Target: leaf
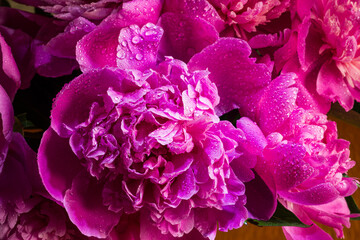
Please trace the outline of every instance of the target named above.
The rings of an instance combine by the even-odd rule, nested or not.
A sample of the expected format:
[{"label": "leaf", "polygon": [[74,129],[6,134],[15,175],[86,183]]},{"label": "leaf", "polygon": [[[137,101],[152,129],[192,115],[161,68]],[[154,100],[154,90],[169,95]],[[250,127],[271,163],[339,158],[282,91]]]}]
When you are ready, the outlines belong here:
[{"label": "leaf", "polygon": [[[353,214],[360,213],[360,210],[356,204],[352,196],[347,196],[349,197],[345,197],[345,199],[346,201],[351,214]],[[360,220],[360,217],[354,217],[356,218],[351,218],[351,220]]]},{"label": "leaf", "polygon": [[310,225],[305,224],[300,221],[296,216],[295,214],[288,210],[281,204],[278,202],[276,211],[275,212],[273,216],[267,221],[258,220],[254,219],[248,219],[247,222],[259,226],[287,226],[306,227],[310,227]]},{"label": "leaf", "polygon": [[21,113],[23,114],[20,114],[16,116],[17,118],[21,123],[23,127],[23,128],[27,129],[25,128],[31,128],[36,126],[27,118],[27,114],[25,113]]}]

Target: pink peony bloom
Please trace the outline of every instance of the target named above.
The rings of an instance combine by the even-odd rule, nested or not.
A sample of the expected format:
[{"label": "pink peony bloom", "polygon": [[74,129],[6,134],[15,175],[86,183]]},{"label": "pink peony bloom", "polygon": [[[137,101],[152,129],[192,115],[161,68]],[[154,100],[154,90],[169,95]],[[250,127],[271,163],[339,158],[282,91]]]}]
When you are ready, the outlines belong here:
[{"label": "pink peony bloom", "polygon": [[[250,94],[256,95],[270,80],[269,71],[265,65],[255,63],[253,59],[249,59],[250,48],[244,41],[236,39],[223,39],[208,47],[189,61],[193,70],[189,70],[184,62],[168,57],[158,64],[158,49],[163,30],[151,23],[144,24],[141,28],[136,25],[119,28],[103,24],[80,41],[77,50],[77,56],[85,73],[75,79],[62,90],[54,101],[51,126],[45,133],[39,149],[39,170],[46,188],[55,199],[63,204],[71,220],[84,235],[105,238],[113,231],[122,217],[138,212],[140,216],[140,239],[170,239],[180,237],[187,239],[195,237],[214,239],[218,227],[222,231],[240,227],[248,216],[244,183],[254,180],[264,194],[253,201],[260,204],[266,200],[262,211],[254,211],[255,204],[249,205],[250,216],[266,219],[270,217],[276,204],[274,197],[261,179],[257,179],[251,169],[256,163],[256,156],[247,150],[247,141],[242,129],[237,129],[226,121],[220,121],[215,112],[227,112],[235,106],[251,104]],[[245,84],[234,88],[230,82],[222,87],[220,97],[241,89],[232,99],[222,103],[220,108],[216,109],[219,99],[217,87],[210,80],[221,85],[221,79],[230,79],[235,82],[242,79],[242,73],[249,72],[249,87],[244,88]],[[90,54],[86,49],[94,45],[100,32],[106,32],[110,38],[109,44]],[[216,68],[212,59],[222,56],[224,63]],[[252,133],[252,123],[243,127]],[[94,55],[101,52],[110,53],[103,55]],[[229,78],[229,73],[234,73],[233,78]]]},{"label": "pink peony bloom", "polygon": [[225,36],[235,36],[246,39],[251,35],[248,34],[257,31],[257,27],[267,24],[271,21],[280,17],[283,13],[287,11],[290,5],[290,0],[263,0],[259,1],[249,0],[202,0],[198,1],[184,0],[169,0],[165,2],[165,11],[180,13],[194,16],[198,16],[204,19],[210,23],[220,32]]},{"label": "pink peony bloom", "polygon": [[235,33],[237,37],[245,37],[245,32],[255,32],[257,26],[265,24],[276,18],[280,17],[281,14],[288,10],[290,4],[290,0],[263,0],[259,1],[249,0],[208,0],[217,10],[219,14],[228,26],[232,28]]},{"label": "pink peony bloom", "polygon": [[6,154],[3,170],[0,174],[0,239],[9,239],[13,240],[22,239],[34,239],[38,240],[59,239],[67,240],[74,239],[86,239],[69,220],[64,209],[56,203],[44,197],[49,197],[44,188],[41,182],[36,161],[36,154],[30,148],[20,134],[14,132]]},{"label": "pink peony bloom", "polygon": [[[40,173],[47,189],[54,198],[63,203],[71,219],[85,235],[105,238],[117,223],[123,213],[130,214],[144,208],[149,212],[142,213],[142,218],[150,218],[152,223],[161,233],[179,237],[190,232],[195,227],[205,237],[214,238],[218,221],[221,231],[240,227],[247,217],[243,181],[249,181],[253,177],[236,176],[229,163],[239,161],[246,166],[245,170],[250,172],[254,162],[239,158],[243,151],[238,144],[242,135],[241,131],[236,129],[228,122],[220,122],[214,111],[214,107],[219,101],[215,85],[209,82],[207,71],[189,72],[184,63],[169,58],[153,70],[143,72],[106,69],[89,72],[80,76],[63,89],[55,101],[52,113],[52,128],[46,131],[39,152]],[[204,219],[204,211],[212,216],[213,222]],[[74,102],[80,107],[73,111]]]},{"label": "pink peony bloom", "polygon": [[[267,140],[267,144],[260,157],[255,168],[257,172],[276,193],[287,208],[291,210],[308,224],[313,224],[312,219],[336,229],[338,235],[342,236],[342,224],[349,227],[349,218],[348,211],[332,212],[324,213],[336,202],[344,201],[344,197],[352,195],[357,188],[356,183],[354,179],[342,176],[356,164],[349,157],[349,142],[337,137],[336,123],[328,121],[326,115],[298,107],[296,103],[298,90],[295,84],[296,75],[288,74],[279,77],[273,81],[265,91],[258,104],[256,119]],[[315,232],[320,236],[325,234],[319,227],[313,226],[307,233]],[[342,219],[340,223],[336,224],[338,218]],[[343,205],[342,210],[347,208]]]},{"label": "pink peony bloom", "polygon": [[[358,14],[359,4],[355,1],[348,0],[348,1],[337,0],[325,1],[320,0],[318,1],[297,1],[297,5],[293,10],[296,14],[293,21],[293,40],[284,47],[275,59],[275,64],[285,65],[285,71],[295,71],[299,74],[300,80],[303,84],[313,96],[316,104],[320,104],[320,110],[326,112],[329,108],[331,102],[338,101],[345,110],[350,110],[353,106],[354,99],[360,100],[359,81],[359,58],[358,43],[359,35]],[[292,52],[292,55],[287,53]]]},{"label": "pink peony bloom", "polygon": [[70,1],[66,0],[14,0],[17,2],[28,5],[39,7],[45,11],[52,14],[57,18],[65,20],[73,20],[78,17],[83,17],[90,20],[101,20],[110,15],[113,11],[118,9],[122,7],[123,0],[74,0]]},{"label": "pink peony bloom", "polygon": [[95,25],[87,20],[82,18],[78,18],[71,22],[60,21],[15,9],[0,7],[0,39],[1,49],[5,64],[3,68],[5,75],[0,71],[1,78],[0,82],[7,91],[9,95],[12,99],[19,88],[23,89],[29,87],[32,79],[36,73],[48,77],[56,77],[69,74],[79,66],[75,59],[75,50],[76,42],[93,29]]}]

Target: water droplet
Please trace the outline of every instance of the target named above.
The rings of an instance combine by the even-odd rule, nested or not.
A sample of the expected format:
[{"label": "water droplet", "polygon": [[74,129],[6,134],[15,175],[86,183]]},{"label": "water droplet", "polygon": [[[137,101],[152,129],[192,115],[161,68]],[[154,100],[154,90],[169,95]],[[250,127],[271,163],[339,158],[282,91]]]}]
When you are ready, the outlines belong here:
[{"label": "water droplet", "polygon": [[211,8],[210,5],[207,5],[204,9],[205,12],[208,12],[210,9]]},{"label": "water droplet", "polygon": [[125,51],[124,51],[120,49],[119,51],[118,49],[117,56],[119,59],[124,59],[126,55]]},{"label": "water droplet", "polygon": [[134,44],[138,44],[141,40],[139,36],[134,36],[132,39],[132,43]]},{"label": "water droplet", "polygon": [[149,36],[157,34],[156,33],[156,31],[152,30],[147,31],[145,32],[145,36]]},{"label": "water droplet", "polygon": [[135,58],[140,61],[141,60],[143,59],[143,55],[139,53],[137,54],[136,54]]},{"label": "water droplet", "polygon": [[125,47],[127,46],[127,42],[126,41],[122,41],[121,45]]}]

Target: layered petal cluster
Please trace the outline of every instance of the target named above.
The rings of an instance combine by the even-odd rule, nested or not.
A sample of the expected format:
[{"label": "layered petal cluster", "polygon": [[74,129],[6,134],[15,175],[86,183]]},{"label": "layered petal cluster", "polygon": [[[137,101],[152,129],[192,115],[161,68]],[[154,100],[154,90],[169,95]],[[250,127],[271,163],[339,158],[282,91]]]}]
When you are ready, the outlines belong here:
[{"label": "layered petal cluster", "polygon": [[36,159],[36,154],[27,144],[22,136],[18,133],[14,133],[12,137],[6,157],[2,172],[0,172],[0,239],[35,239],[39,240],[56,239],[86,239],[69,220],[64,209],[52,200],[48,199],[48,195],[43,187],[39,174]]},{"label": "layered petal cluster", "polygon": [[[329,109],[330,103],[337,101],[345,110],[349,111],[353,106],[354,100],[360,100],[359,89],[359,53],[358,49],[359,35],[359,24],[357,20],[359,16],[359,2],[350,0],[344,1],[333,0],[329,1],[297,1],[297,6],[292,10],[296,13],[293,22],[293,31],[294,37],[284,48],[278,56],[278,61],[281,65],[285,65],[286,71],[295,71],[299,73],[300,79],[303,84],[314,97],[316,101],[322,105],[327,106],[323,110],[324,113]],[[294,54],[296,59],[289,57],[290,53]]]},{"label": "layered petal cluster", "polygon": [[[75,79],[61,91],[54,103],[51,128],[46,131],[39,150],[39,161],[40,173],[48,191],[57,200],[63,203],[71,219],[85,235],[105,238],[117,223],[122,214],[129,214],[142,210],[141,219],[150,219],[151,227],[141,226],[141,235],[151,237],[146,229],[157,229],[159,236],[180,237],[196,229],[202,236],[214,239],[217,227],[224,231],[241,226],[247,217],[245,190],[244,183],[254,178],[251,168],[255,166],[256,158],[247,157],[246,151],[240,143],[244,137],[242,131],[237,129],[229,122],[220,122],[214,111],[214,107],[219,103],[219,99],[216,86],[208,80],[209,72],[205,70],[190,72],[183,62],[169,58],[153,69],[142,71],[105,68],[88,72]],[[241,171],[234,172],[232,164],[243,166]]]},{"label": "layered petal cluster", "polygon": [[220,32],[225,36],[234,36],[246,39],[250,36],[249,33],[257,32],[257,27],[263,25],[267,24],[271,21],[280,17],[285,12],[289,10],[290,0],[263,0],[259,1],[249,0],[202,0],[198,1],[186,0],[168,0],[165,4],[165,11],[181,13],[183,15],[195,15],[204,19],[210,23]]},{"label": "layered petal cluster", "polygon": [[65,20],[73,20],[78,17],[83,17],[90,20],[101,20],[108,16],[115,10],[122,6],[123,0],[75,0],[71,1],[63,0],[15,0],[17,2],[28,5],[39,7],[45,11],[52,14],[57,18]]},{"label": "layered petal cluster", "polygon": [[244,31],[249,32],[255,32],[258,25],[266,24],[267,23],[274,19],[279,18],[281,14],[288,10],[290,4],[290,0],[263,0],[259,1],[249,0],[208,0],[217,10],[219,14],[226,24],[232,28],[238,37],[245,37]]},{"label": "layered petal cluster", "polygon": [[[338,236],[342,236],[342,225],[349,226],[349,213],[344,201],[344,197],[352,195],[357,188],[355,180],[343,175],[356,164],[349,157],[349,142],[337,137],[336,123],[328,120],[326,115],[310,110],[305,110],[295,105],[298,91],[295,84],[295,75],[283,75],[274,80],[265,91],[260,101],[257,116],[259,125],[266,137],[267,145],[264,149],[255,169],[268,185],[274,189],[285,205],[308,224],[312,224],[310,218],[337,229]],[[339,202],[343,203],[338,205],[348,212],[331,210],[331,206]],[[337,222],[336,217],[343,219],[341,224],[334,226],[333,222]],[[326,221],[326,212],[329,208],[328,214],[334,214],[328,218],[333,220]],[[315,226],[311,229],[323,233],[319,227]]]}]

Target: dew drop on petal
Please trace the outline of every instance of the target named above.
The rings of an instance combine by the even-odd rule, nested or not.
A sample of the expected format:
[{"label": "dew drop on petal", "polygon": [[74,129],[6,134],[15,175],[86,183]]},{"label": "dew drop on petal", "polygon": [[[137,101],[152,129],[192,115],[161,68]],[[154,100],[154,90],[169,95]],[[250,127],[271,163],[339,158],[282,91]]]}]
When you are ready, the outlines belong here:
[{"label": "dew drop on petal", "polygon": [[139,36],[134,36],[132,39],[132,43],[134,44],[138,44],[141,40]]},{"label": "dew drop on petal", "polygon": [[149,36],[157,34],[156,33],[156,31],[152,30],[147,31],[145,32],[145,36]]},{"label": "dew drop on petal", "polygon": [[117,55],[118,58],[120,59],[124,59],[126,54],[123,50],[118,50]]},{"label": "dew drop on petal", "polygon": [[139,53],[138,54],[137,53],[135,57],[137,61],[138,59],[139,61],[143,59],[143,55]]}]

